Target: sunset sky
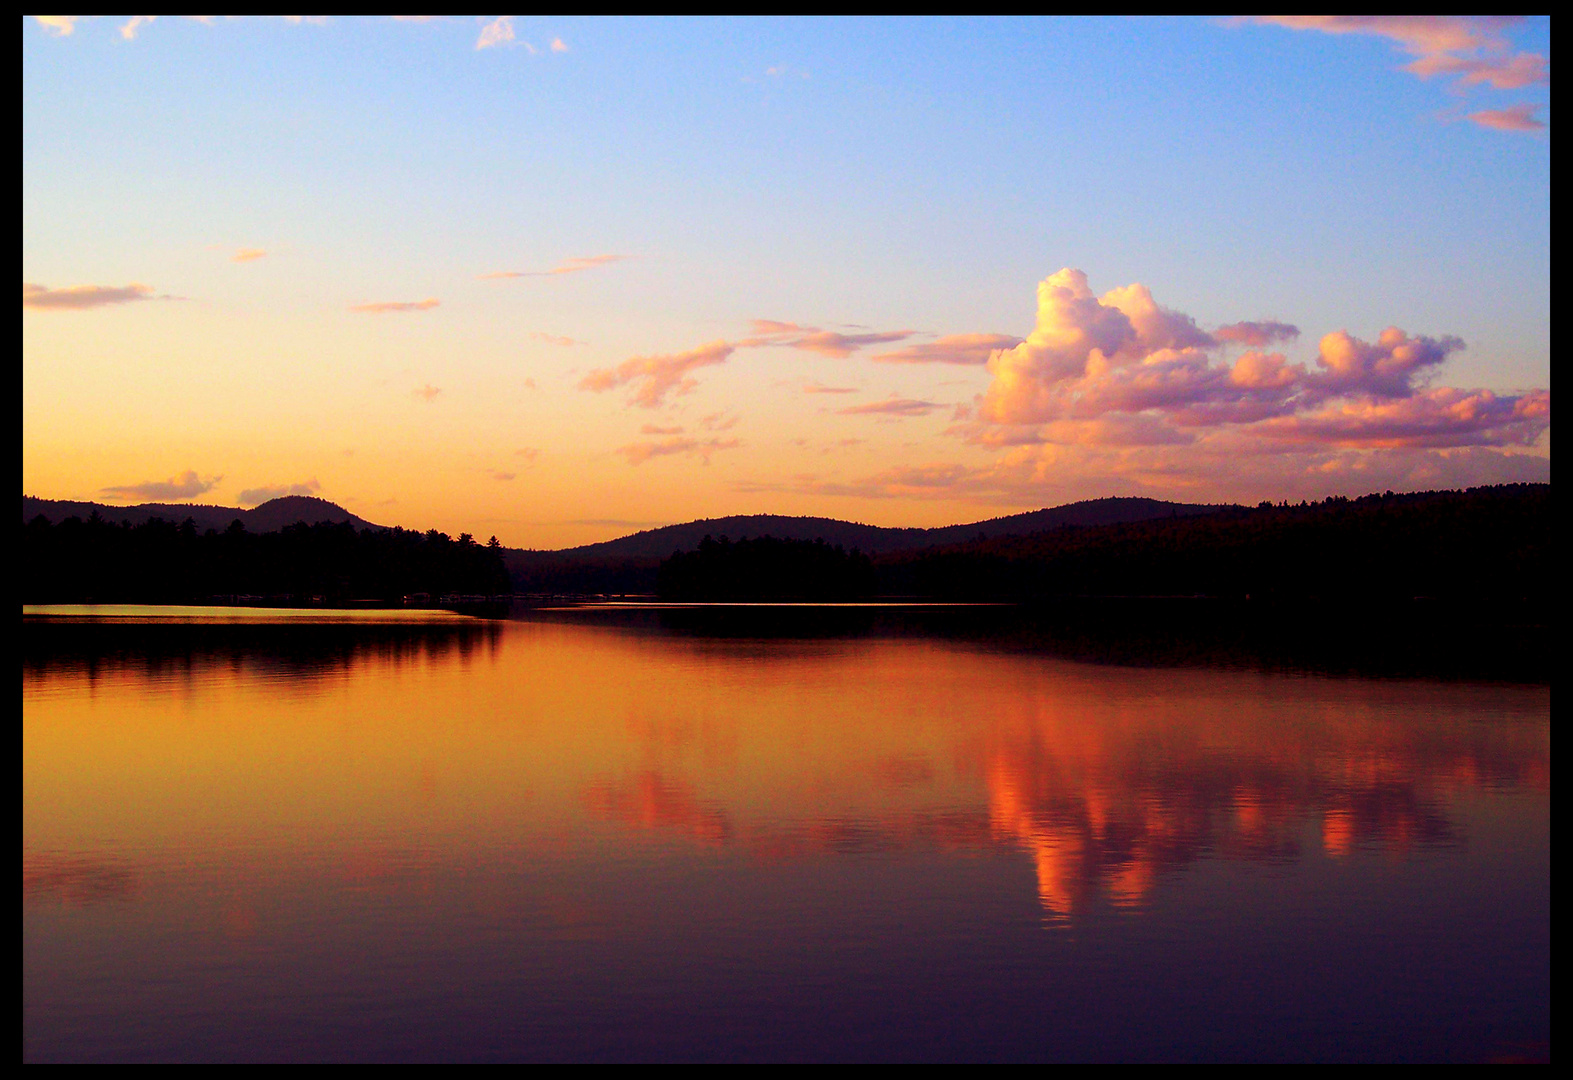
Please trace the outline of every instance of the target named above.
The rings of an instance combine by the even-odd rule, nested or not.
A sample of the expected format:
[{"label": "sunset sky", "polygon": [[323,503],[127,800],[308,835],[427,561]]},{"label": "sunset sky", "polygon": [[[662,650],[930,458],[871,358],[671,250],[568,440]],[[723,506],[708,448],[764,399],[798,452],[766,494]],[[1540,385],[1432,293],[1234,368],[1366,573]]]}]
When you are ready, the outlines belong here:
[{"label": "sunset sky", "polygon": [[1509,20],[625,21],[500,17],[413,20],[191,20],[124,16],[23,21],[23,493],[47,498],[254,504],[281,493],[317,493],[376,523],[496,535],[509,546],[566,547],[668,522],[738,513],[816,514],[886,525],[944,525],[1104,495],[1251,501],[1549,479],[1549,19]]}]

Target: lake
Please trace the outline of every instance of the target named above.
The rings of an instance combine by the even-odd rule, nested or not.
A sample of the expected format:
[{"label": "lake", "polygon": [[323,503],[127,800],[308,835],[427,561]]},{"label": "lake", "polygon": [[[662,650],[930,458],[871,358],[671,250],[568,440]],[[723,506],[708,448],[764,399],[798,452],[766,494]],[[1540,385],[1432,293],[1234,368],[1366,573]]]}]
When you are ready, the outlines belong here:
[{"label": "lake", "polygon": [[735,613],[612,607],[485,621],[438,615],[147,609],[23,609],[24,1060],[1544,1060],[1550,1056],[1549,685],[1334,674],[1209,657],[1104,663],[1029,635],[988,633],[989,611]]}]

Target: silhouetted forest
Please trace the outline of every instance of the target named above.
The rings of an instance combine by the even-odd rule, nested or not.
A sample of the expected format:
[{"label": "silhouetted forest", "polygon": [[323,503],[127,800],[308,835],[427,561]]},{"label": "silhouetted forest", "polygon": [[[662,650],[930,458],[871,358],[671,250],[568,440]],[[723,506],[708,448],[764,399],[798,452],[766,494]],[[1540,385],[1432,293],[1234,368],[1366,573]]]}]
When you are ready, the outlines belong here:
[{"label": "silhouetted forest", "polygon": [[496,538],[481,546],[468,533],[454,539],[443,533],[355,527],[352,523],[294,524],[275,532],[251,533],[237,520],[224,530],[199,531],[191,519],[179,524],[156,518],[137,525],[109,523],[95,515],[86,520],[72,517],[53,525],[42,515],[23,525],[22,594],[23,603],[108,602],[174,603],[242,596],[278,601],[339,602],[354,600],[396,601],[413,593],[482,595],[508,592],[510,587]]},{"label": "silhouetted forest", "polygon": [[785,540],[767,536],[735,542],[705,536],[693,552],[676,552],[659,565],[656,590],[663,599],[699,601],[756,600],[849,600],[871,596],[878,587],[872,561],[856,549],[849,552],[839,545],[832,546],[821,540]]},{"label": "silhouetted forest", "polygon": [[1437,598],[1513,599],[1542,596],[1551,580],[1551,486],[1522,484],[1459,491],[1328,499],[1321,502],[1233,509],[1202,516],[1088,528],[1071,526],[1027,536],[1008,537],[887,556],[878,562],[881,592],[952,599],[1030,600],[1071,596],[1177,596],[1350,599]]}]

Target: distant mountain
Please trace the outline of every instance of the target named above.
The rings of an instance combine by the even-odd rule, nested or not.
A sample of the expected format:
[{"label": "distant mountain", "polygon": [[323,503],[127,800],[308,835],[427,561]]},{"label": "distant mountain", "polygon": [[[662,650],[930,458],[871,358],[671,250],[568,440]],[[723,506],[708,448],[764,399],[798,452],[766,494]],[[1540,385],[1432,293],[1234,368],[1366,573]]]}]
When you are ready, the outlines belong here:
[{"label": "distant mountain", "polygon": [[86,520],[96,511],[104,520],[137,525],[155,517],[178,523],[192,518],[199,530],[215,529],[221,531],[238,519],[252,533],[275,532],[295,523],[348,522],[359,528],[381,528],[324,499],[305,496],[288,496],[268,501],[250,510],[198,504],[141,504],[130,506],[113,506],[92,502],[46,500],[23,495],[22,516],[24,524],[40,515],[56,524],[72,516]]},{"label": "distant mountain", "polygon": [[504,550],[503,557],[517,589],[529,592],[648,592],[654,590],[656,565],[676,551],[694,550],[705,536],[734,540],[769,536],[783,540],[817,540],[878,556],[959,543],[1035,534],[1068,526],[1101,526],[1204,515],[1235,507],[1176,503],[1144,498],[1116,498],[1110,497],[965,524],[932,528],[887,528],[827,518],[749,515],[699,520],[635,533],[615,540],[554,551]]},{"label": "distant mountain", "polygon": [[827,518],[749,515],[700,520],[639,532],[622,538],[554,552],[558,556],[594,559],[612,557],[666,557],[678,550],[691,550],[707,535],[735,540],[769,535],[778,539],[819,540],[876,554],[1011,535],[1025,535],[1068,525],[1086,526],[1120,524],[1169,517],[1186,517],[1216,512],[1227,506],[1175,503],[1145,498],[1121,498],[1109,497],[965,524],[932,528],[896,528],[873,526]]}]

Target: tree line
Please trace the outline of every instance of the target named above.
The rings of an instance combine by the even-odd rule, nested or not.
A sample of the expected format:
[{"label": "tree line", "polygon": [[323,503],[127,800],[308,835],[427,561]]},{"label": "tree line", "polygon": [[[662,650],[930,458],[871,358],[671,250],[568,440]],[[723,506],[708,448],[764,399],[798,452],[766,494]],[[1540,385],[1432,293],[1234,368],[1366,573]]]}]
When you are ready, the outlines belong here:
[{"label": "tree line", "polygon": [[71,516],[55,525],[41,515],[23,525],[22,594],[23,603],[181,603],[236,596],[327,602],[358,600],[395,601],[415,593],[489,595],[511,591],[497,538],[481,545],[469,533],[453,538],[444,533],[356,527],[349,523],[298,523],[275,532],[250,533],[238,519],[226,529],[199,531],[191,518],[179,523],[156,518],[137,525],[110,523],[95,514],[86,520]]}]

